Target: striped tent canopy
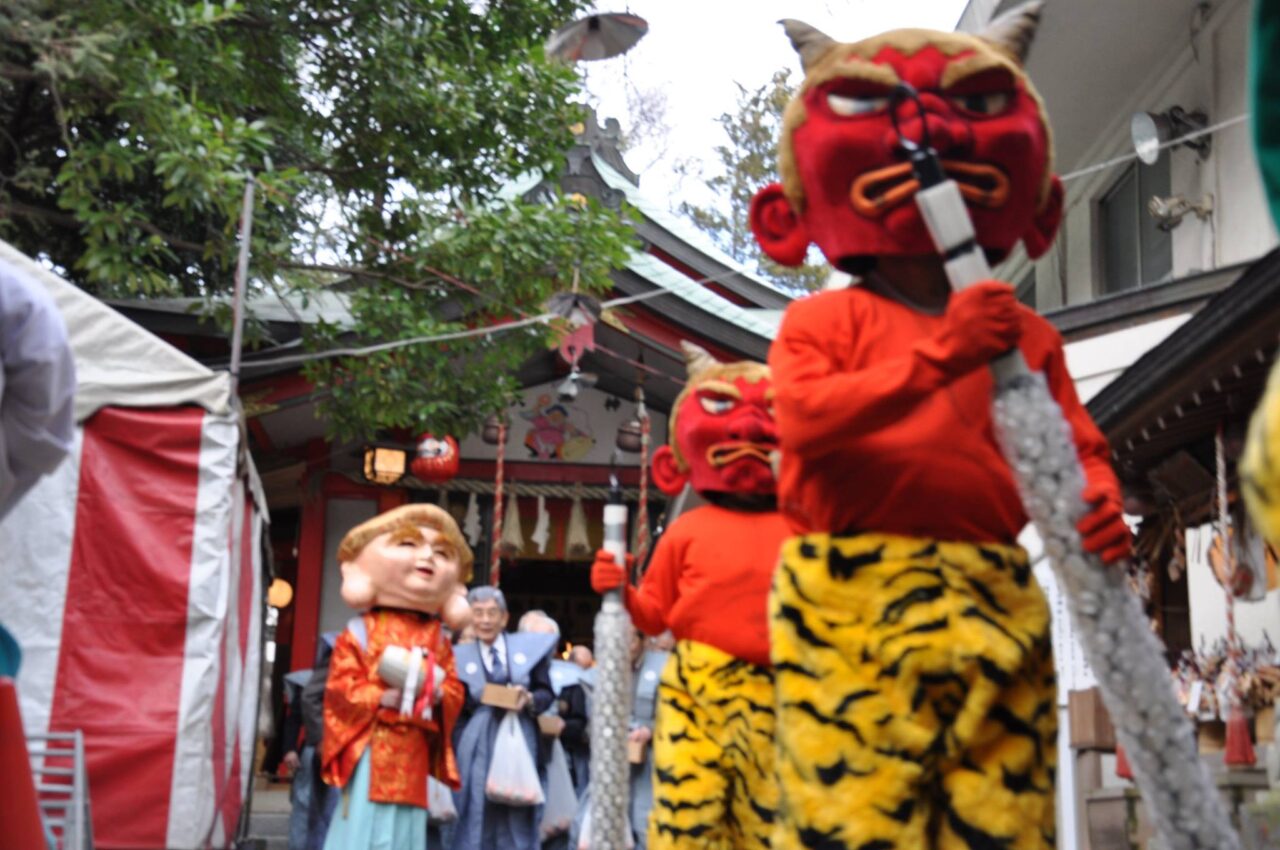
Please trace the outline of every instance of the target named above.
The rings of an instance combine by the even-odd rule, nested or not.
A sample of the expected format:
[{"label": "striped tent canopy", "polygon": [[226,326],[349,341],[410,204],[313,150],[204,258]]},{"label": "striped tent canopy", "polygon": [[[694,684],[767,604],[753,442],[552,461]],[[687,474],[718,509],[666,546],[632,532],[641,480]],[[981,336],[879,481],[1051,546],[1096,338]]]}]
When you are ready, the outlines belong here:
[{"label": "striped tent canopy", "polygon": [[263,501],[251,460],[242,450],[239,416],[230,403],[228,378],[202,366],[2,242],[0,262],[49,290],[67,325],[77,371],[75,448],[58,468],[39,482],[0,523],[0,617],[24,650],[18,685],[23,724],[29,735],[78,730],[84,734],[95,844],[99,848],[165,847],[177,849],[231,846],[251,776],[261,658]]}]

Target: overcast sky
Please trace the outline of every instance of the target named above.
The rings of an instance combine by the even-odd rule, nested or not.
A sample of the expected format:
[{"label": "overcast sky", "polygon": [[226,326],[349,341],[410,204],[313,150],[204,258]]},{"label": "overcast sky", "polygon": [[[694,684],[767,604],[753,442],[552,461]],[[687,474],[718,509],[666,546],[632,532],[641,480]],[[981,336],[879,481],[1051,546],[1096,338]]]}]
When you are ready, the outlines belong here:
[{"label": "overcast sky", "polygon": [[616,117],[626,131],[632,125],[627,92],[665,96],[665,123],[670,129],[658,139],[645,140],[625,155],[630,166],[640,173],[644,193],[675,208],[682,199],[706,204],[710,197],[698,178],[682,180],[672,169],[679,161],[687,161],[706,178],[715,174],[713,147],[726,141],[715,118],[735,109],[738,93],[735,82],[753,90],[766,83],[777,69],[798,70],[798,59],[777,21],[785,17],[801,19],[841,41],[852,41],[890,29],[915,26],[952,31],[965,7],[964,0],[671,0],[633,0],[629,3],[597,4],[598,11],[629,11],[647,19],[650,31],[626,56],[585,64],[588,91],[602,118]]}]

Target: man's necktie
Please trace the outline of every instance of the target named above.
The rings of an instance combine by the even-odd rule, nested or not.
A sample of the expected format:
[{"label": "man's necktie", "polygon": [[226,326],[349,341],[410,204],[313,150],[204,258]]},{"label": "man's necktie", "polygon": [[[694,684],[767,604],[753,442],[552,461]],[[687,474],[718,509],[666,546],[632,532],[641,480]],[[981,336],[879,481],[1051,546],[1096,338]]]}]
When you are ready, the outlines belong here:
[{"label": "man's necktie", "polygon": [[506,681],[506,673],[501,659],[495,645],[490,647],[491,673],[491,679],[495,682],[500,683]]}]

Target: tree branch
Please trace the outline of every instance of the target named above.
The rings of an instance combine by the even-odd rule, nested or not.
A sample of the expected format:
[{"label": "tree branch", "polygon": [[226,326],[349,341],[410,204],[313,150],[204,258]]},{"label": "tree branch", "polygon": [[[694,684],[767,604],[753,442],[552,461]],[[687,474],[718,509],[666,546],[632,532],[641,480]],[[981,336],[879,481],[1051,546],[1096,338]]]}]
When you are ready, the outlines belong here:
[{"label": "tree branch", "polygon": [[290,262],[280,263],[281,268],[286,268],[305,271],[320,271],[357,277],[383,280],[409,289],[421,291],[429,291],[433,288],[427,283],[411,281],[388,273],[375,271],[351,266]]},{"label": "tree branch", "polygon": [[[0,204],[0,217],[18,217],[36,219],[67,229],[80,230],[84,229],[84,224],[73,215],[27,204],[11,201]],[[199,253],[204,253],[207,244],[192,242],[169,234],[147,221],[135,221],[131,223],[146,233],[159,237],[175,249]]]},{"label": "tree branch", "polygon": [[33,81],[46,79],[46,75],[40,72],[6,63],[0,66],[0,78],[16,81]]},{"label": "tree branch", "polygon": [[38,219],[64,228],[80,230],[82,226],[81,222],[72,215],[17,202],[10,202],[0,204],[0,216],[5,218],[16,217]]}]

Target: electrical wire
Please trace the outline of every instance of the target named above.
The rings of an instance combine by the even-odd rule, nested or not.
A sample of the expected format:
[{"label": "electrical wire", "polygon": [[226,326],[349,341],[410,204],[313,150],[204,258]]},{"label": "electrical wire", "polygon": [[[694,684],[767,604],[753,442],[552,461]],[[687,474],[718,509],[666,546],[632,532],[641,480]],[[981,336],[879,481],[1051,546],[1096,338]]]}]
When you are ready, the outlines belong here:
[{"label": "electrical wire", "polygon": [[[1194,139],[1211,134],[1227,127],[1247,121],[1250,117],[1249,113],[1243,114],[1164,142],[1158,146],[1158,150],[1164,150]],[[1063,183],[1126,163],[1137,158],[1139,154],[1135,151],[1082,168],[1060,176]]]},{"label": "electrical wire", "polygon": [[[434,335],[423,336],[360,347],[345,347],[266,359],[246,358],[244,365],[254,367],[296,364],[338,357],[359,357],[404,347],[492,335],[547,322],[554,318],[553,314],[543,313],[495,325]],[[1157,150],[1163,150],[1244,122],[1250,118],[1249,112],[1240,115],[1161,143]],[[1135,151],[1064,174],[1060,178],[1064,183],[1129,162],[1138,157]],[[610,300],[601,305],[607,309],[672,294],[669,290],[659,290]],[[457,279],[437,272],[437,276],[445,282],[492,301],[492,297]],[[740,273],[733,269],[723,273],[692,281],[696,284],[704,284]]]},{"label": "electrical wire", "polygon": [[[337,357],[357,357],[410,346],[493,335],[551,321],[557,315],[550,313],[544,313],[495,325],[392,341],[360,347],[341,347],[318,352],[312,352],[261,359],[245,359],[244,367],[256,367],[294,364],[321,360]],[[609,309],[673,294],[670,290],[657,289],[649,292],[616,298],[602,303],[602,308]],[[734,269],[691,282],[697,284],[707,283],[738,274]]]}]

